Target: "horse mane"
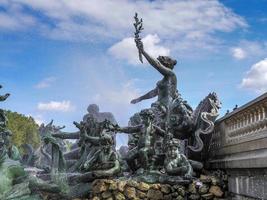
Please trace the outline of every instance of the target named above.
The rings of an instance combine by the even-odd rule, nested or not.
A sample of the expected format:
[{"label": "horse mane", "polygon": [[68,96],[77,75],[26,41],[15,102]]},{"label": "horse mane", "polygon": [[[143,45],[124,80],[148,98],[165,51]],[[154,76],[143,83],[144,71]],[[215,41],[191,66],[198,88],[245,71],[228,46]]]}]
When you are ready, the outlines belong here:
[{"label": "horse mane", "polygon": [[216,98],[217,100],[217,96],[215,92],[211,92],[213,93],[209,93],[199,104],[196,108],[193,113],[193,122],[195,126],[197,126],[199,119],[201,113],[204,112],[209,111],[210,107],[210,103],[209,99],[215,100]]},{"label": "horse mane", "polygon": [[201,134],[205,134],[205,135],[209,134],[213,131],[214,127],[214,121],[218,115],[219,101],[217,96],[215,92],[211,93],[209,93],[209,95],[204,98],[199,104],[197,108],[195,110],[193,114],[193,121],[195,128],[194,138],[194,142],[193,146],[189,145],[188,147],[191,151],[195,152],[199,152],[203,150],[204,144],[201,137],[200,136]]}]

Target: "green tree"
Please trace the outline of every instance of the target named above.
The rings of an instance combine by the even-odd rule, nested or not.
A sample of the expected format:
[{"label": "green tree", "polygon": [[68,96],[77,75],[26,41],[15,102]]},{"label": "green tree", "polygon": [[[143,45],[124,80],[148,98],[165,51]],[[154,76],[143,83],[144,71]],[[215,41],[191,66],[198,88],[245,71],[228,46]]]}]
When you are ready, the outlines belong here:
[{"label": "green tree", "polygon": [[8,120],[8,129],[12,131],[13,135],[12,136],[12,143],[17,146],[21,151],[21,145],[24,144],[30,144],[35,148],[37,148],[40,144],[40,137],[38,131],[38,126],[32,117],[28,117],[22,114],[16,113],[18,112],[13,112],[8,110],[6,113]]}]

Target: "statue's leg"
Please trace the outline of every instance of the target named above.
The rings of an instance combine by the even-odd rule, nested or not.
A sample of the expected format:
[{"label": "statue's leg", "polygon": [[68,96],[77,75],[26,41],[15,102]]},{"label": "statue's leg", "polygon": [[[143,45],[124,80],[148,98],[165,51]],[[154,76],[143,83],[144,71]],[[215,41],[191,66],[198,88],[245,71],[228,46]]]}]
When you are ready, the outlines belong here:
[{"label": "statue's leg", "polygon": [[84,159],[85,161],[87,156],[86,151],[84,151],[80,158],[73,166],[69,168],[69,171],[72,172],[78,171],[81,166],[84,162]]},{"label": "statue's leg", "polygon": [[[156,168],[156,166],[163,166],[164,160],[166,158],[162,158],[162,155],[161,157],[155,153],[156,152],[152,149],[154,148],[150,148],[149,154],[149,158],[151,158],[150,163],[151,161],[151,163],[149,167],[150,170],[155,170]],[[159,160],[162,160],[162,164],[163,165],[158,165],[161,164],[161,163],[157,163],[160,161]]]},{"label": "statue's leg", "polygon": [[145,147],[143,149],[142,147],[139,151],[140,160],[143,165],[143,167],[146,171],[149,167],[149,157],[148,159],[149,148]]},{"label": "statue's leg", "polygon": [[90,155],[92,155],[92,153],[95,153],[94,148],[90,149],[89,148],[87,145],[86,147],[82,148],[80,154],[81,152],[80,159],[68,170],[71,172],[73,172],[81,170],[81,169],[89,156]]},{"label": "statue's leg", "polygon": [[55,193],[60,193],[60,189],[59,186],[53,183],[48,183],[37,178],[33,176],[30,176],[29,179],[29,186],[32,192],[33,191],[39,191]]},{"label": "statue's leg", "polygon": [[133,172],[137,170],[137,165],[136,167],[135,159],[139,158],[138,157],[138,150],[136,146],[135,148],[131,149],[127,154],[126,158],[125,159],[129,167]]},{"label": "statue's leg", "polygon": [[88,160],[92,159],[90,158],[100,149],[97,147],[91,147],[89,148],[88,146],[87,154],[87,158],[86,156],[85,162]]},{"label": "statue's leg", "polygon": [[96,164],[98,159],[101,152],[101,150],[96,151],[92,156],[91,156],[89,160],[86,160],[86,161],[82,167],[84,169],[87,171],[91,171],[89,170]]},{"label": "statue's leg", "polygon": [[57,174],[58,172],[59,157],[59,153],[58,148],[54,145],[52,145],[52,161],[51,170],[51,174]]},{"label": "statue's leg", "polygon": [[65,172],[66,171],[67,163],[66,165],[66,160],[65,159],[62,151],[59,151],[59,172]]},{"label": "statue's leg", "polygon": [[203,168],[203,164],[201,162],[193,160],[188,160],[191,165],[193,169],[193,170],[198,171],[202,170]]}]

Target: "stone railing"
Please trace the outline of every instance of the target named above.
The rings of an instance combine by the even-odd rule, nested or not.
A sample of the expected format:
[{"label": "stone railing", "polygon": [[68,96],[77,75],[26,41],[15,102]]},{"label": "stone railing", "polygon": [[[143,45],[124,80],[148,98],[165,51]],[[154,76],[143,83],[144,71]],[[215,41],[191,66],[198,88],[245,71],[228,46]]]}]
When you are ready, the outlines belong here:
[{"label": "stone railing", "polygon": [[255,197],[263,199],[267,199],[267,190],[264,188],[267,183],[267,106],[267,92],[261,96],[235,110],[216,121],[214,133],[213,133],[209,150],[209,160],[207,163],[210,168],[215,169],[225,169],[230,176],[229,181],[229,190],[236,194],[238,194],[242,196]]},{"label": "stone railing", "polygon": [[252,137],[254,138],[257,136],[259,136],[262,131],[266,130],[267,125],[266,110],[267,101],[262,101],[248,109],[241,111],[231,118],[226,119],[225,124],[226,122],[227,133],[226,138],[226,142],[230,144],[234,144]]}]

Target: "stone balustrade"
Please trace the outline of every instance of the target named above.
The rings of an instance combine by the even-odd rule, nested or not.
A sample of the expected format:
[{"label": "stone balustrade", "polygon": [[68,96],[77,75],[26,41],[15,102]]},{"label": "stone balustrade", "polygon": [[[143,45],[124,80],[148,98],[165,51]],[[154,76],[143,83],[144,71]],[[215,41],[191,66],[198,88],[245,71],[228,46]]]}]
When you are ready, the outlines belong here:
[{"label": "stone balustrade", "polygon": [[240,200],[244,196],[252,198],[267,199],[267,92],[259,97],[225,115],[225,116],[217,120],[215,124],[215,128],[213,133],[209,150],[209,160],[206,165],[213,169],[222,169],[226,170],[229,177],[229,190],[235,194],[241,196]]},{"label": "stone balustrade", "polygon": [[218,155],[218,150],[225,149],[225,147],[243,143],[258,139],[267,137],[267,93],[258,98],[239,108],[238,108],[232,112],[227,114],[223,117],[216,121],[214,133],[213,132],[210,148],[210,152],[212,156]]}]

